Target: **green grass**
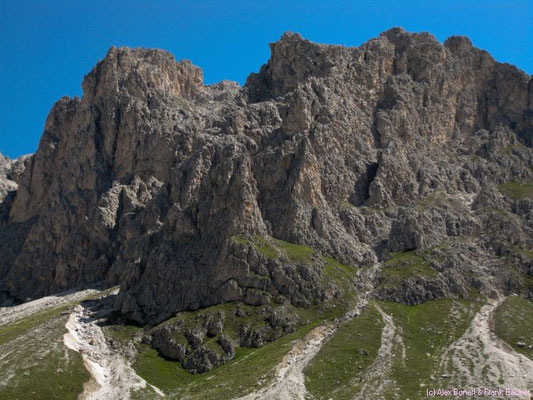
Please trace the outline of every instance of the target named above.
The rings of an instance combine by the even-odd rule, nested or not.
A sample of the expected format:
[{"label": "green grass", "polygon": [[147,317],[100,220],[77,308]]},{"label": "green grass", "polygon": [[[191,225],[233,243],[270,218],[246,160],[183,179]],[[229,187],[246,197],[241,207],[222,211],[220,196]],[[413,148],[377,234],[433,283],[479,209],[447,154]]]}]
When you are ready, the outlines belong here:
[{"label": "green grass", "polygon": [[345,209],[350,210],[355,208],[355,206],[351,204],[351,203],[347,201],[342,201],[344,202],[339,203],[340,207],[344,208]]},{"label": "green grass", "polygon": [[529,290],[533,290],[533,276],[530,275],[525,273],[521,273],[520,276],[521,282],[524,286],[526,288]]},{"label": "green grass", "polygon": [[233,241],[238,244],[252,246],[260,253],[272,259],[276,259],[283,255],[291,262],[305,264],[311,263],[315,254],[315,250],[308,246],[291,243],[276,239],[264,238],[258,235],[249,238],[239,235],[231,237]]},{"label": "green grass", "polygon": [[276,259],[280,257],[294,264],[322,265],[316,261],[322,260],[324,264],[322,275],[325,281],[332,282],[346,293],[349,291],[351,282],[357,269],[341,263],[332,257],[326,256],[317,257],[317,252],[310,246],[286,242],[278,239],[271,239],[263,238],[257,235],[250,237],[240,236],[232,236],[233,241],[238,244],[248,246],[253,246],[259,252],[272,259]]},{"label": "green grass", "polygon": [[430,262],[425,258],[429,257],[425,254],[422,256],[418,255],[415,250],[396,253],[392,253],[388,261],[384,264],[384,268],[382,270],[382,275],[389,281],[397,282],[414,276],[418,276],[433,277],[439,273],[430,266]]},{"label": "green grass", "polygon": [[254,245],[259,252],[272,259],[276,259],[279,255],[277,250],[267,239],[260,237],[262,236],[255,235],[254,238]]},{"label": "green grass", "polygon": [[526,198],[533,198],[533,182],[516,182],[512,181],[514,182],[509,182],[498,185],[498,189],[501,193],[507,197],[511,198],[513,200],[520,200]]},{"label": "green grass", "polygon": [[55,349],[51,351],[34,365],[30,367],[18,371],[17,376],[11,379],[6,387],[0,385],[0,399],[4,400],[53,399],[58,399],[65,400],[70,399],[75,400],[83,390],[83,384],[89,380],[90,376],[83,364],[82,358],[80,354],[70,350]]},{"label": "green grass", "polygon": [[[252,246],[260,253],[269,258],[281,258],[296,264],[308,264],[320,269],[323,265],[323,278],[341,289],[342,296],[337,296],[317,306],[306,308],[285,304],[281,308],[284,314],[292,314],[300,321],[295,331],[256,349],[237,347],[234,359],[204,374],[195,375],[188,372],[177,362],[166,360],[158,355],[157,351],[145,344],[136,344],[139,352],[133,364],[139,375],[174,398],[192,398],[227,399],[250,392],[271,378],[273,368],[293,346],[293,341],[301,338],[311,329],[319,324],[339,317],[346,312],[355,295],[350,289],[350,282],[356,272],[355,268],[343,264],[331,257],[318,257],[314,249],[308,246],[291,243],[271,238],[238,235],[231,238],[234,243],[245,246]],[[180,320],[183,328],[174,332],[175,338],[179,343],[184,341],[183,331],[194,326],[201,325],[208,315],[223,312],[225,316],[223,334],[238,341],[241,326],[246,325],[251,330],[269,328],[269,323],[266,319],[274,308],[281,307],[274,303],[258,306],[246,305],[242,303],[225,303],[195,311],[182,312],[159,325],[175,324]],[[104,328],[105,334],[126,345],[138,332],[139,328],[114,326]],[[219,336],[205,339],[203,345],[219,352],[217,341]],[[144,392],[135,393],[135,398],[143,398]],[[235,311],[238,307],[241,311],[238,316]]]},{"label": "green grass", "polygon": [[[240,303],[225,303],[194,311],[179,312],[176,316],[162,323],[161,325],[173,324],[180,320],[182,321],[184,329],[195,327],[210,315],[216,314],[220,312],[224,313],[225,319],[223,333],[233,339],[237,339],[239,327],[246,324],[251,329],[261,328],[265,326],[265,319],[268,314],[265,311],[268,306],[253,306]],[[184,337],[180,333],[179,337],[174,337],[179,342],[186,343]],[[238,307],[244,315],[240,316],[235,315],[235,311]],[[296,307],[291,307],[291,311],[296,312]]]},{"label": "green grass", "polygon": [[0,377],[4,378],[11,373],[15,374],[5,386],[0,386],[0,399],[20,400],[33,399],[76,399],[83,389],[83,384],[90,379],[90,375],[85,368],[80,354],[65,348],[63,341],[63,336],[66,331],[65,325],[68,315],[61,315],[63,311],[67,310],[69,306],[64,306],[37,313],[10,324],[0,327],[0,353],[6,351],[6,357],[3,361],[6,367],[6,371],[0,371]]},{"label": "green grass", "polygon": [[280,240],[276,240],[277,244],[286,255],[290,261],[294,263],[307,264],[311,262],[315,253],[314,249],[306,245],[302,245],[286,242]]},{"label": "green grass", "polygon": [[165,360],[158,355],[157,351],[148,345],[137,344],[138,354],[133,366],[137,373],[148,382],[159,388],[166,393],[177,389],[189,384],[199,377],[197,375],[189,374],[179,363]]},{"label": "green grass", "polygon": [[531,259],[533,259],[533,252],[532,250],[524,249],[520,248],[516,246],[513,246],[513,249],[517,251],[521,254]]},{"label": "green grass", "polygon": [[230,238],[236,243],[242,245],[250,245],[253,243],[243,236],[239,235],[237,235]]},{"label": "green grass", "polygon": [[233,360],[205,374],[193,375],[184,370],[179,363],[168,361],[158,356],[156,351],[146,345],[138,344],[139,354],[133,365],[138,374],[150,383],[160,388],[172,399],[177,399],[185,397],[189,399],[205,399],[220,400],[232,398],[245,394],[259,387],[258,382],[262,377],[263,383],[272,377],[273,367],[279,363],[287,352],[292,348],[294,340],[301,339],[320,322],[316,322],[302,327],[296,331],[258,349],[238,348],[236,356]]},{"label": "green grass", "polygon": [[324,262],[323,275],[323,279],[327,281],[334,282],[338,286],[347,292],[350,290],[350,283],[353,279],[357,270],[356,267],[352,267],[341,263],[332,257],[323,256],[322,258]]},{"label": "green grass", "polygon": [[[506,342],[516,351],[525,355],[533,360],[533,349],[518,347],[516,343],[523,340],[528,346],[533,344],[532,334],[533,330],[533,302],[518,296],[513,295],[508,297],[495,311],[494,326],[496,335]],[[519,338],[524,336],[524,340]]]},{"label": "green grass", "polygon": [[474,314],[483,305],[478,297],[473,302],[464,300],[457,301],[458,309],[462,310],[459,318],[454,318],[450,315],[454,300],[446,299],[431,301],[415,306],[407,306],[399,303],[387,302],[381,303],[384,311],[393,317],[396,327],[401,330],[406,351],[406,359],[404,364],[398,348],[394,358],[391,377],[396,381],[403,398],[416,399],[425,398],[425,389],[420,384],[431,385],[430,377],[439,373],[438,367],[440,358],[444,349],[461,336],[467,329]]},{"label": "green grass", "polygon": [[278,250],[276,249],[270,241],[258,235],[254,235],[251,239],[240,235],[231,237],[233,241],[238,244],[248,246],[252,246],[260,253],[271,259],[277,259],[279,256]]},{"label": "green grass", "polygon": [[434,207],[441,208],[446,208],[448,204],[448,200],[445,193],[440,192],[436,193],[432,193],[427,195],[418,201],[414,209],[421,211],[425,211],[429,209]]},{"label": "green grass", "polygon": [[304,371],[306,388],[316,399],[352,399],[358,388],[358,379],[365,370],[374,360],[377,356],[381,341],[382,320],[374,306],[370,306],[358,317],[353,319],[341,326],[331,340],[325,344]]},{"label": "green grass", "polygon": [[461,206],[462,204],[459,200],[454,198],[448,197],[445,192],[434,192],[436,193],[431,193],[420,199],[417,203],[415,207],[416,211],[426,211],[431,208],[455,209]]},{"label": "green grass", "polygon": [[140,327],[132,325],[120,325],[106,325],[101,328],[105,336],[123,345],[128,345],[133,339],[136,334],[142,330]]},{"label": "green grass", "polygon": [[63,306],[34,314],[23,319],[0,327],[0,345],[3,345],[25,333],[29,330],[60,315],[64,311],[69,307],[67,306]]},{"label": "green grass", "polygon": [[392,212],[394,211],[394,207],[388,207],[368,206],[362,206],[357,208],[363,213],[361,214],[368,215],[379,214],[388,212]]}]

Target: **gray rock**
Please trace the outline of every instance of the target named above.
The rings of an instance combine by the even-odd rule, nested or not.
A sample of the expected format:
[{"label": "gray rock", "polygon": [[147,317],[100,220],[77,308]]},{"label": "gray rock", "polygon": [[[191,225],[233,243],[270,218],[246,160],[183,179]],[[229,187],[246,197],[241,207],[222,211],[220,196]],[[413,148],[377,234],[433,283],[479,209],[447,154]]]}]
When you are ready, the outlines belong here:
[{"label": "gray rock", "polygon": [[220,335],[223,331],[224,327],[224,312],[220,311],[213,315],[208,316],[204,324],[207,332],[207,336],[212,337]]},{"label": "gray rock", "polygon": [[[412,34],[395,27],[357,48],[315,44],[289,32],[271,46],[271,59],[241,87],[228,81],[204,86],[200,69],[161,50],[113,48],[83,80],[83,98],[61,98],[49,113],[37,153],[21,162],[0,158],[0,291],[5,298],[21,301],[100,281],[122,287],[114,306],[125,318],[142,324],[159,322],[183,310],[194,310],[223,302],[244,301],[249,304],[286,303],[308,307],[325,300],[330,292],[322,283],[320,262],[304,266],[285,257],[273,258],[248,244],[233,240],[234,236],[282,240],[306,245],[345,264],[360,266],[389,258],[392,252],[442,250],[432,276],[410,276],[394,288],[385,288],[377,295],[411,304],[445,296],[465,296],[471,283],[488,294],[498,291],[527,294],[521,275],[533,273],[533,266],[517,249],[533,249],[533,202],[529,195],[517,195],[512,182],[527,186],[533,183],[533,95],[531,77],[513,66],[499,63],[464,37],[451,37],[442,45],[429,33]],[[216,365],[216,357],[191,333],[195,353],[187,364],[194,370],[204,361]],[[274,334],[249,330],[243,337],[246,344],[257,346]],[[215,323],[210,334],[219,331]]]},{"label": "gray rock", "polygon": [[174,338],[172,334],[172,330],[167,325],[155,331],[152,335],[151,344],[154,349],[158,350],[159,354],[168,359],[182,362],[185,358],[188,353],[190,353],[190,349],[182,343],[178,343]]}]

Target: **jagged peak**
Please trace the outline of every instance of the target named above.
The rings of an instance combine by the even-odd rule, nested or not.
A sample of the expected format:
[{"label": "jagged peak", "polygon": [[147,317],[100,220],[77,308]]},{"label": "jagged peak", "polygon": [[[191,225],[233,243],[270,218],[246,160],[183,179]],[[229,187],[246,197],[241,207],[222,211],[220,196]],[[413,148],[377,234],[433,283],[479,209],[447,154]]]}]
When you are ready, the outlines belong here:
[{"label": "jagged peak", "polygon": [[400,35],[409,35],[409,31],[408,33],[403,27],[397,26],[398,27],[393,27],[381,33],[380,36]]},{"label": "jagged peak", "polygon": [[307,40],[303,38],[298,32],[287,31],[283,33],[279,40],[280,42],[283,41],[303,41]]},{"label": "jagged peak", "polygon": [[176,61],[174,55],[165,50],[150,48],[140,48],[118,47],[112,46],[108,51],[104,59],[97,63],[90,73],[84,77],[82,84],[84,96],[90,99],[101,94],[108,96],[125,90],[134,95],[143,95],[143,87],[161,91],[166,94],[183,96],[188,97],[199,88],[203,86],[203,72],[199,67],[195,66],[188,60]]},{"label": "jagged peak", "polygon": [[380,38],[386,38],[390,43],[394,44],[397,53],[403,53],[411,46],[417,46],[423,44],[429,44],[437,48],[443,47],[442,45],[435,36],[428,32],[409,32],[400,27],[394,27],[380,34]]},{"label": "jagged peak", "polygon": [[466,52],[473,51],[474,47],[471,41],[468,37],[459,35],[453,35],[446,39],[443,45],[450,50],[454,54],[458,55],[462,55]]}]

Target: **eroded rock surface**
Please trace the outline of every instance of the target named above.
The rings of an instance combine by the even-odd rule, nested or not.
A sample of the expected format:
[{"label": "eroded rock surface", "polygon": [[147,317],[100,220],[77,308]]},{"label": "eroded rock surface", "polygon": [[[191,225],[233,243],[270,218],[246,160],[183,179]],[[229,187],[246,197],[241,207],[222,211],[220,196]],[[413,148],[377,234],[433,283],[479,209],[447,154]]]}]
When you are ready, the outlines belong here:
[{"label": "eroded rock surface", "polygon": [[21,301],[99,280],[122,286],[115,307],[131,321],[154,324],[180,311],[231,301],[260,304],[273,298],[302,306],[321,301],[328,292],[321,282],[321,265],[270,257],[235,237],[275,239],[307,245],[348,265],[365,265],[390,258],[392,253],[410,251],[424,260],[424,274],[416,265],[403,262],[402,285],[386,285],[393,274],[385,275],[380,297],[415,303],[442,296],[467,295],[470,287],[491,291],[532,293],[525,278],[533,274],[532,250],[533,190],[533,88],[531,76],[508,64],[497,63],[487,52],[474,48],[466,37],[450,37],[443,45],[428,33],[412,34],[396,27],[358,47],[318,45],[289,32],[271,46],[271,58],[257,74],[251,74],[243,88],[232,82],[204,86],[200,69],[161,50],[113,48],[83,80],[83,97],[59,99],[49,114],[37,153],[27,160],[27,167],[12,181],[10,163],[0,158],[0,226],[0,291]]}]

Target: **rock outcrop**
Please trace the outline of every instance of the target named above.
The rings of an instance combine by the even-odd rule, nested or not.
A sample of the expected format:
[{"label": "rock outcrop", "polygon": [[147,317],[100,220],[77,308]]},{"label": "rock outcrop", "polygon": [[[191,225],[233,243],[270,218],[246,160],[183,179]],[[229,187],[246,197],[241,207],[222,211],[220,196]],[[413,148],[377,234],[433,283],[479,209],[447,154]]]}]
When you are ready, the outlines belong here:
[{"label": "rock outcrop", "polygon": [[83,98],[61,98],[50,111],[37,153],[26,161],[26,169],[11,184],[10,167],[0,166],[0,179],[9,178],[0,188],[0,292],[22,300],[101,280],[122,286],[115,306],[126,318],[141,323],[156,323],[176,313],[230,301],[258,304],[275,299],[303,306],[324,300],[330,291],[323,285],[321,264],[268,256],[251,243],[261,239],[267,244],[275,240],[306,245],[345,264],[362,266],[391,258],[395,253],[412,251],[422,258],[439,251],[424,275],[404,268],[402,285],[387,285],[390,275],[383,275],[381,297],[415,303],[434,297],[467,294],[470,289],[531,292],[533,233],[533,79],[513,66],[496,62],[487,52],[474,48],[466,37],[450,37],[443,45],[428,33],[412,34],[395,27],[357,48],[315,44],[289,32],[271,46],[271,58],[257,74],[251,74],[243,88],[230,81],[204,86],[200,69],[161,50],[113,48],[83,80]]}]

